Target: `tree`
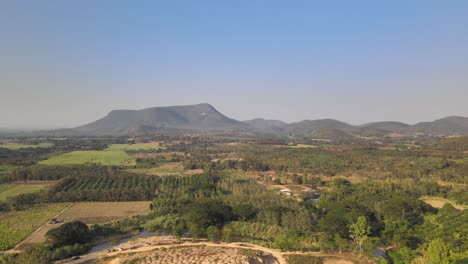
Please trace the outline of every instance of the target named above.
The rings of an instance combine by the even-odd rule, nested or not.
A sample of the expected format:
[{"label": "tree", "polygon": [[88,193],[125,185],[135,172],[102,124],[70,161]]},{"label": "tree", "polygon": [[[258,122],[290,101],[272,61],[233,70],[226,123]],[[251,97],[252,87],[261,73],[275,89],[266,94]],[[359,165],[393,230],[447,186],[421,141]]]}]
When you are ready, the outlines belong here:
[{"label": "tree", "polygon": [[440,238],[436,238],[430,242],[426,251],[425,252],[424,256],[426,260],[427,260],[429,264],[447,264],[451,263],[451,249],[449,245],[449,244],[443,242]]},{"label": "tree", "polygon": [[76,243],[86,243],[91,238],[91,234],[87,225],[79,221],[75,221],[66,223],[58,227],[48,231],[46,234],[46,236],[54,247],[58,247],[66,245],[72,245]]},{"label": "tree", "polygon": [[219,241],[220,239],[220,230],[215,226],[209,226],[206,230],[206,232],[208,240],[213,241]]},{"label": "tree", "polygon": [[367,223],[367,219],[363,216],[359,216],[356,222],[350,225],[350,236],[353,240],[358,246],[360,251],[361,255],[363,251],[363,244],[368,238],[368,234],[369,236],[371,232],[371,228]]}]

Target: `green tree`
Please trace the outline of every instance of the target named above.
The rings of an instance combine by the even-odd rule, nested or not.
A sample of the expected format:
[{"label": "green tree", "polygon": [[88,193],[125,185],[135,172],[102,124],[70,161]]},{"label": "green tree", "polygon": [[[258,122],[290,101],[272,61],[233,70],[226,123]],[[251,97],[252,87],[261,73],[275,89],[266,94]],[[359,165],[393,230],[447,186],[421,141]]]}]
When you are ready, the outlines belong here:
[{"label": "green tree", "polygon": [[367,223],[367,219],[363,216],[359,216],[356,222],[350,225],[350,236],[353,240],[358,246],[360,251],[361,255],[363,251],[363,244],[368,238],[371,232],[371,228]]},{"label": "green tree", "polygon": [[91,238],[91,234],[87,225],[79,221],[74,221],[72,222],[66,223],[58,227],[48,231],[46,234],[46,236],[50,242],[54,247],[59,247],[65,245],[72,245],[76,243],[86,243]]},{"label": "green tree", "polygon": [[206,230],[206,232],[208,240],[213,241],[219,241],[220,239],[220,230],[215,226],[209,226]]},{"label": "green tree", "polygon": [[426,260],[427,260],[429,264],[447,264],[451,263],[451,249],[449,245],[441,240],[440,238],[436,238],[430,242],[425,252],[424,256]]}]

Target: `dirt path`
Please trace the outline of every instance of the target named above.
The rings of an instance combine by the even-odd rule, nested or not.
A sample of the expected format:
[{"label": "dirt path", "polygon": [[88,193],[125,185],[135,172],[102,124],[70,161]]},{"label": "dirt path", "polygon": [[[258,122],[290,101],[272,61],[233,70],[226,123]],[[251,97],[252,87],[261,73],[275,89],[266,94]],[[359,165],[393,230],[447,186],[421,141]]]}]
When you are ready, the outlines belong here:
[{"label": "dirt path", "polygon": [[446,203],[450,204],[455,208],[458,210],[463,210],[467,209],[468,206],[464,205],[460,205],[450,200],[440,197],[431,196],[427,196],[420,199],[424,201],[424,202],[435,208],[442,208]]}]

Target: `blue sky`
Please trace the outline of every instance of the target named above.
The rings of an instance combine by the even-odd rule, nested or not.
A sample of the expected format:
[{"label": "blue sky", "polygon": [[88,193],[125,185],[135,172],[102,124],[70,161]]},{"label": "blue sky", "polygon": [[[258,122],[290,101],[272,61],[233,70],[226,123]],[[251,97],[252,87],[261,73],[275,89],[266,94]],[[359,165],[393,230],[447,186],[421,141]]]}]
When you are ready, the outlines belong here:
[{"label": "blue sky", "polygon": [[380,120],[395,120],[413,123],[454,115],[468,116],[468,1],[214,1],[14,1],[0,1],[0,127],[69,127],[93,121],[113,109],[138,109],[156,106],[210,103],[228,116],[242,120],[258,117],[281,119],[289,122],[307,119],[333,118],[356,124]]}]

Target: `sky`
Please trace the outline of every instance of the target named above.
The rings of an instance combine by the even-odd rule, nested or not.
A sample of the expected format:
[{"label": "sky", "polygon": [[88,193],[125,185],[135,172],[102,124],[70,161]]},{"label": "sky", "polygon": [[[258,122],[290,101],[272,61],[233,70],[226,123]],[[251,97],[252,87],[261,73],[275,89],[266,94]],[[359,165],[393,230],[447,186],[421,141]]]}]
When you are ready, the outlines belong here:
[{"label": "sky", "polygon": [[259,1],[255,0],[139,1],[82,0],[78,1],[46,0],[40,1],[0,0],[0,128],[48,128],[71,127],[94,121],[114,109],[142,109],[147,107],[209,103],[229,117],[244,120],[260,117],[294,122],[306,119],[332,118],[355,124],[386,120],[393,120],[411,123],[434,120],[451,115],[468,116],[468,1],[333,1]]}]

